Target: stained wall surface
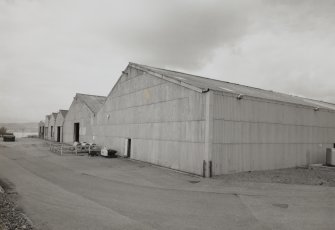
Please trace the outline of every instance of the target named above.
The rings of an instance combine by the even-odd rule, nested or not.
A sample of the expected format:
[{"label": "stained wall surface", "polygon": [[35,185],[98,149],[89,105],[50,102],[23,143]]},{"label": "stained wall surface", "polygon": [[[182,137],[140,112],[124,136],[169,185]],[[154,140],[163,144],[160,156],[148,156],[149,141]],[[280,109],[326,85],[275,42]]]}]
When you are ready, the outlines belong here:
[{"label": "stained wall surface", "polygon": [[128,67],[111,92],[102,108],[98,113],[96,123],[94,130],[95,142],[101,145],[114,149],[123,154],[126,149],[126,143],[127,139],[131,139],[131,158],[152,163],[171,168],[197,174],[202,174],[202,163],[204,158],[205,122],[205,95],[159,78],[131,67]]},{"label": "stained wall surface", "polygon": [[315,111],[312,107],[301,106],[280,102],[270,102],[265,100],[245,97],[241,100],[237,100],[235,96],[222,95],[218,92],[214,94],[213,103],[214,103],[213,112],[213,149],[212,156],[214,175],[234,172],[272,169],[301,166],[311,163],[324,163],[326,148],[332,146],[335,141],[335,112],[323,110]]}]

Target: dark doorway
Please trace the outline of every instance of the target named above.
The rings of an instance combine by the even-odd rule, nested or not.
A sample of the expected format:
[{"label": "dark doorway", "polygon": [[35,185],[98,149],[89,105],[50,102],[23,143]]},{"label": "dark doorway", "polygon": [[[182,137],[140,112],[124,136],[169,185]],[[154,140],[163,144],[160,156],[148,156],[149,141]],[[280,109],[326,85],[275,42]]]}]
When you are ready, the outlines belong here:
[{"label": "dark doorway", "polygon": [[74,140],[75,142],[79,142],[79,137],[80,123],[74,123]]},{"label": "dark doorway", "polygon": [[61,134],[61,128],[59,125],[57,128],[57,142],[58,142],[62,141],[60,140]]},{"label": "dark doorway", "polygon": [[126,155],[127,153],[126,157],[130,158],[131,156],[131,139],[127,139],[127,150]]}]

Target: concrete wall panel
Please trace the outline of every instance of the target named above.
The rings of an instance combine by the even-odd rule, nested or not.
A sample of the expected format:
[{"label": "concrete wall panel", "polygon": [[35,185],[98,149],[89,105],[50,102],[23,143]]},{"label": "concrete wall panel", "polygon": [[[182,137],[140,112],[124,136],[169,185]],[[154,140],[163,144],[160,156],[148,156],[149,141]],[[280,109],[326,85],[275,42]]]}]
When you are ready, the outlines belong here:
[{"label": "concrete wall panel", "polygon": [[58,134],[58,127],[60,127],[60,142],[63,142],[64,140],[63,135],[64,137],[63,132],[64,118],[60,112],[59,112],[56,118],[55,125],[55,140],[57,140]]},{"label": "concrete wall panel", "polygon": [[238,101],[235,97],[216,93],[214,96],[214,107],[213,152],[214,174],[219,174],[244,171],[282,168],[306,165],[310,160],[310,163],[324,163],[325,159],[325,149],[331,146],[335,141],[335,113],[323,110],[315,111],[311,108],[287,104],[271,102],[247,98]]},{"label": "concrete wall panel", "polygon": [[64,120],[63,133],[63,138],[65,143],[69,143],[72,144],[74,140],[74,123],[80,122],[80,132],[79,141],[82,142],[86,142],[90,143],[94,142],[93,132],[94,118],[94,114],[89,110],[87,106],[80,101],[81,100],[74,99]]},{"label": "concrete wall panel", "polygon": [[132,67],[127,69],[128,74],[124,73],[108,97],[105,104],[97,115],[96,125],[94,127],[94,135],[98,144],[112,148],[123,154],[125,150],[125,142],[127,138],[132,139],[131,158],[156,164],[175,169],[198,174],[202,174],[202,162],[204,158],[205,121],[205,96],[199,93],[181,86],[133,69]]}]

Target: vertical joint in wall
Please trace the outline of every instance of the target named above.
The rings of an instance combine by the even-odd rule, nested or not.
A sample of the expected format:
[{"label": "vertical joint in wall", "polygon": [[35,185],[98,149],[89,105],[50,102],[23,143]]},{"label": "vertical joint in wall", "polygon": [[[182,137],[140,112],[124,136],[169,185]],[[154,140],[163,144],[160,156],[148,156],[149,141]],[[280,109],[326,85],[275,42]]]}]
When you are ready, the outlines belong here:
[{"label": "vertical joint in wall", "polygon": [[206,162],[207,161],[203,160],[203,176],[205,179],[206,175]]},{"label": "vertical joint in wall", "polygon": [[212,169],[212,159],[213,139],[213,122],[214,124],[213,118],[214,106],[213,102],[214,96],[213,91],[209,90],[209,91],[205,92],[206,99],[205,110],[205,154],[204,158],[207,163],[207,167],[205,167],[205,176],[208,177],[212,177],[213,174]]},{"label": "vertical joint in wall", "polygon": [[213,176],[212,173],[212,161],[209,161],[209,177],[211,178]]}]

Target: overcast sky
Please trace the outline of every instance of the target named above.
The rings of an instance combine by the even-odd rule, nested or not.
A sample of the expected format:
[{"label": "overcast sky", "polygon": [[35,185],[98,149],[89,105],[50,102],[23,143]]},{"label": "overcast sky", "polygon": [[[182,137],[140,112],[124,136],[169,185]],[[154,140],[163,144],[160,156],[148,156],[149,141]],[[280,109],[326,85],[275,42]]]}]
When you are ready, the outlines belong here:
[{"label": "overcast sky", "polygon": [[68,109],[76,92],[101,95],[107,95],[128,63],[132,62],[171,69],[237,83],[328,101],[335,102],[335,1],[305,0],[252,0],[248,1],[198,0],[59,0],[0,0],[0,122],[34,122],[44,119],[45,115],[63,109]]}]

